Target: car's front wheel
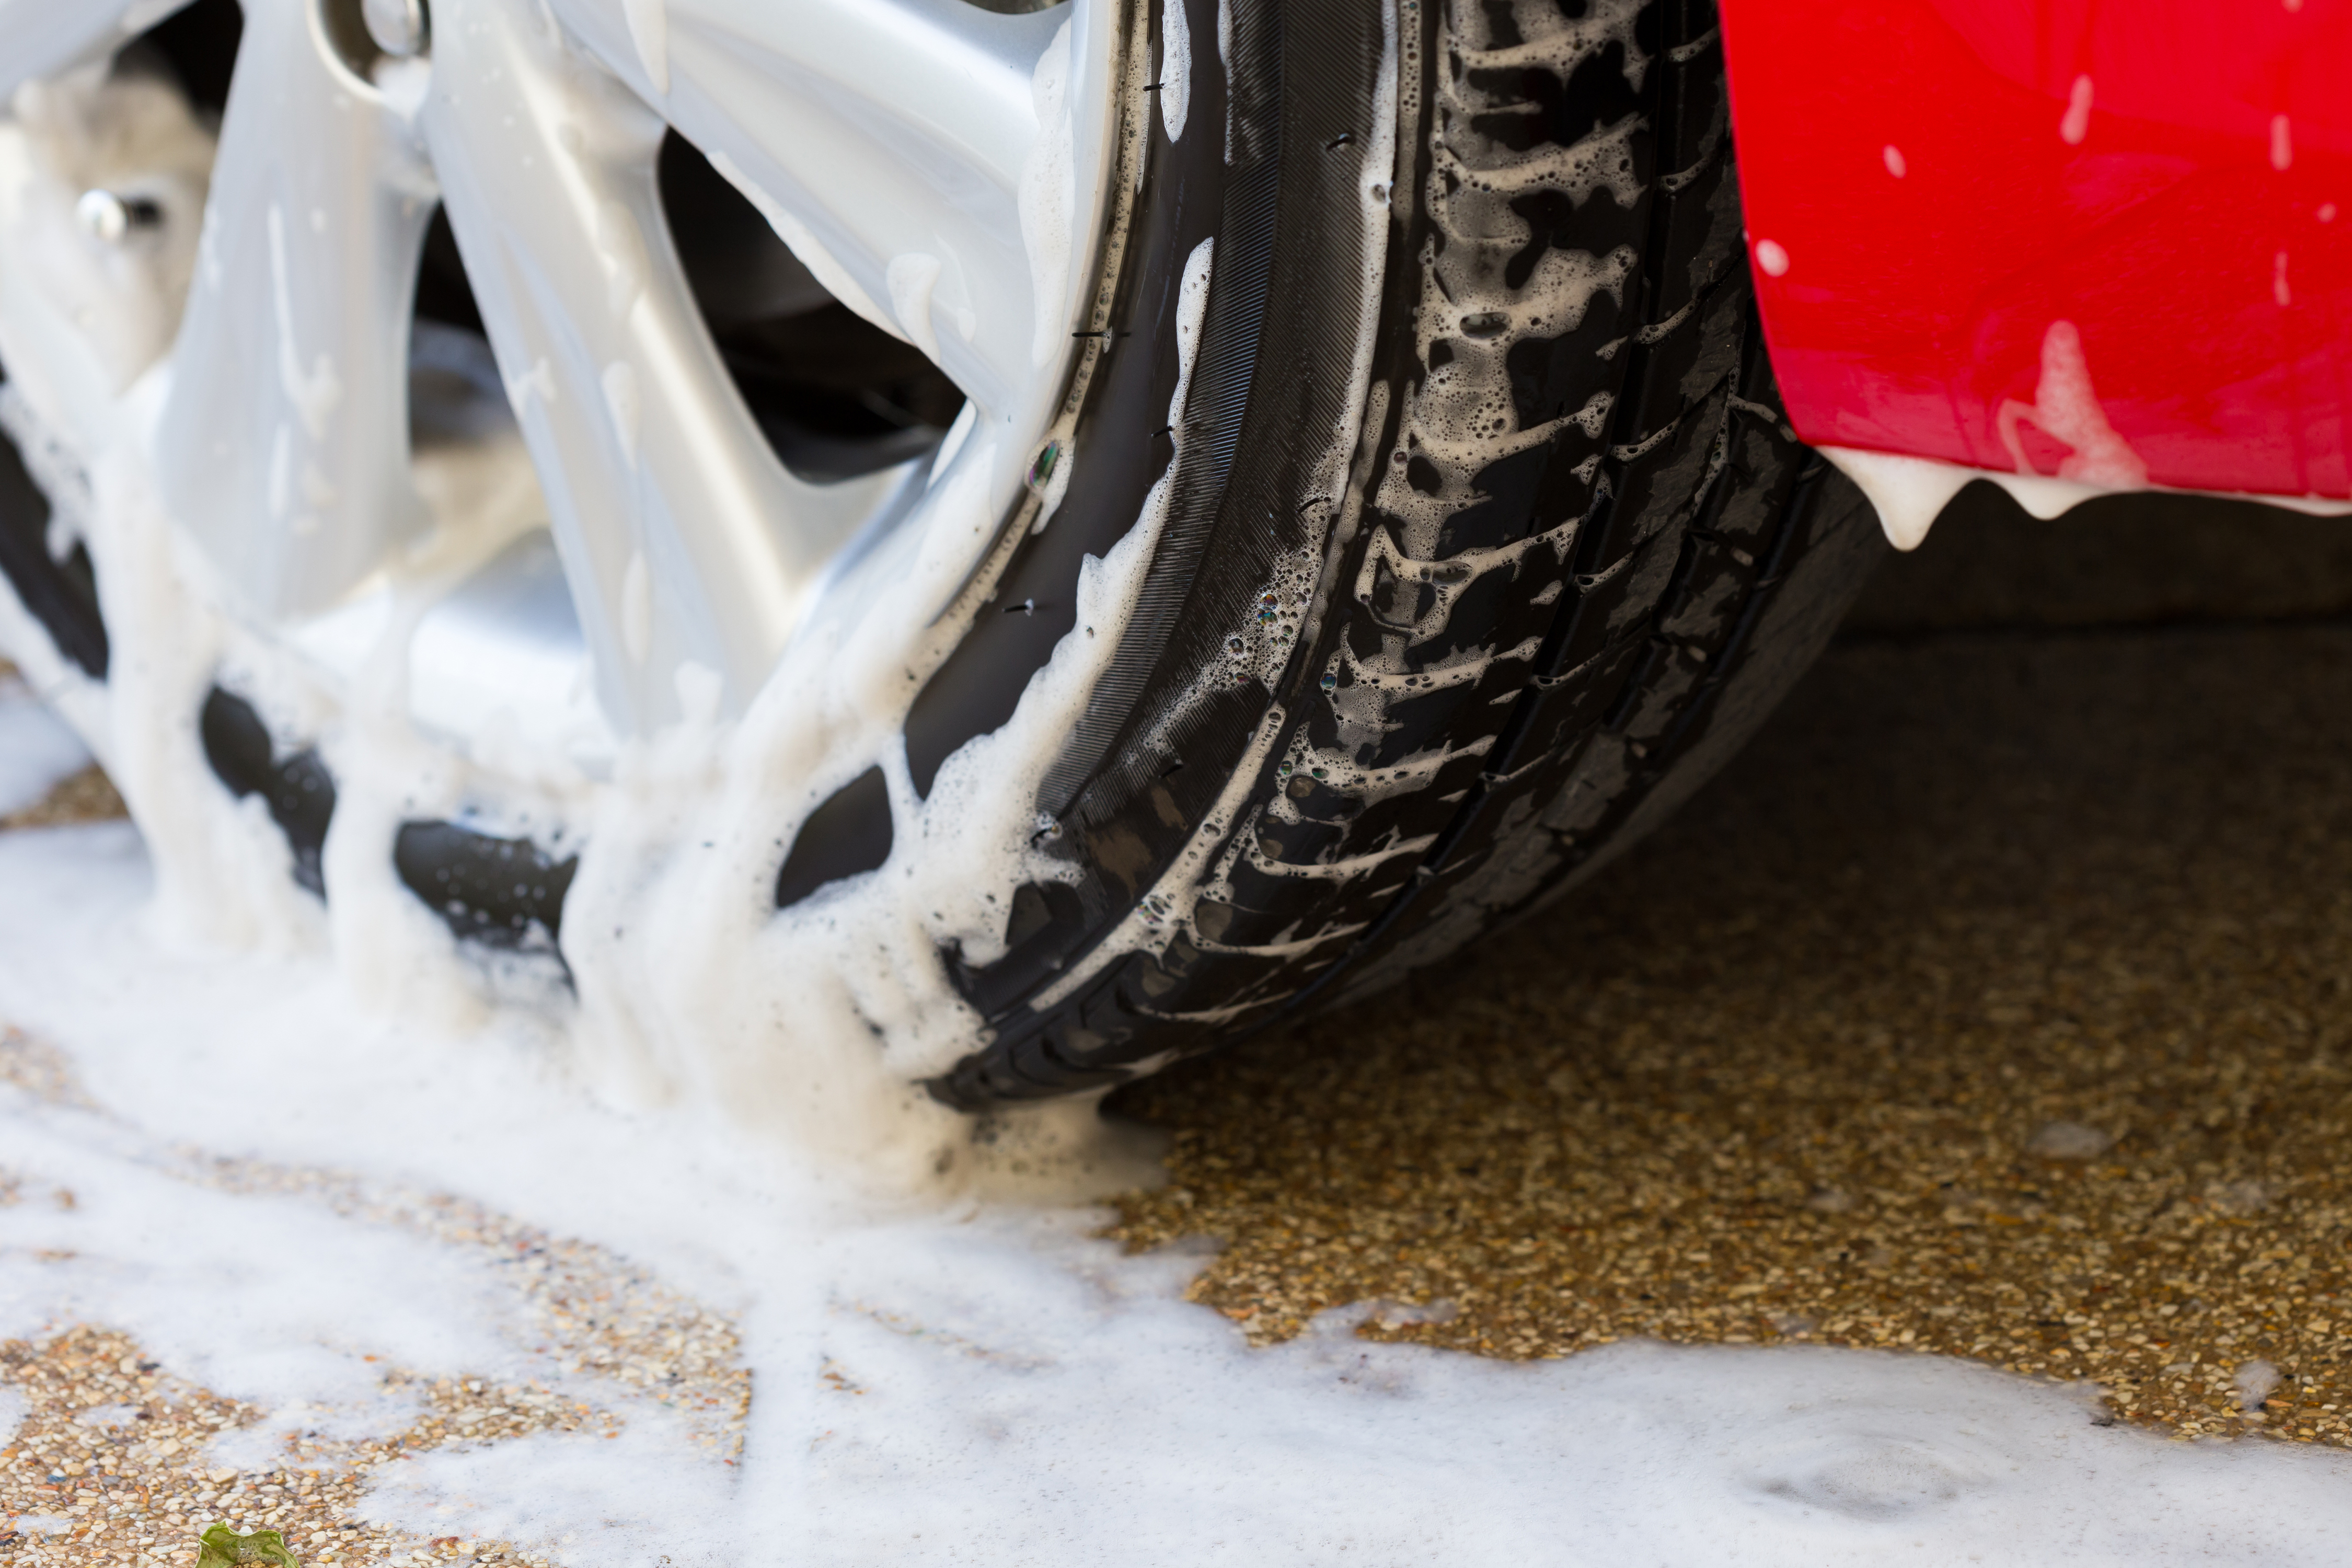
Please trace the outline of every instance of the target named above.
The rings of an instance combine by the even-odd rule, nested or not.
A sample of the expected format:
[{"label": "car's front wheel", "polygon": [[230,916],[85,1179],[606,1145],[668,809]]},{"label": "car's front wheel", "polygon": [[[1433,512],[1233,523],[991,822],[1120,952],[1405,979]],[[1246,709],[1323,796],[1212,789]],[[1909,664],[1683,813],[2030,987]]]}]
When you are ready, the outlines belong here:
[{"label": "car's front wheel", "polygon": [[126,46],[79,0],[0,45],[20,79],[0,144],[0,414],[21,463],[0,473],[1,629],[91,728],[184,904],[256,927],[316,929],[366,985],[514,996],[574,1025],[609,1075],[651,1090],[700,1079],[741,1108],[928,1091],[961,1110],[1096,1089],[1455,954],[1611,858],[1714,771],[1809,661],[1882,546],[1866,506],[1785,426],[1746,275],[1718,37],[1703,4],[1383,5],[1377,0],[856,0],[793,6],[584,0],[200,0]]}]

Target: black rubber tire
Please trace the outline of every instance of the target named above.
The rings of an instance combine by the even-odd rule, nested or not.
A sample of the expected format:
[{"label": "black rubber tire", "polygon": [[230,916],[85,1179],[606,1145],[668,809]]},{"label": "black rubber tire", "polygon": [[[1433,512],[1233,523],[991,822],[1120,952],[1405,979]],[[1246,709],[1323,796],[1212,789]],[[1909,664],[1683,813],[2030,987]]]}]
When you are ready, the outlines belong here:
[{"label": "black rubber tire", "polygon": [[[1377,0],[1231,0],[1230,101],[1192,109],[1228,116],[1231,163],[1207,168],[1156,134],[1136,247],[1164,259],[1213,232],[1216,269],[1176,482],[1180,501],[1140,613],[1040,807],[1077,879],[1022,889],[1003,959],[959,973],[992,1037],[929,1087],[963,1109],[1107,1086],[1312,1007],[1387,985],[1562,891],[1632,843],[1721,765],[1811,660],[1885,546],[1860,493],[1796,441],[1782,417],[1747,273],[1718,32],[1707,0],[1652,0],[1611,28],[1606,2],[1530,49],[1503,4],[1399,5],[1399,89],[1381,93]],[[1400,153],[1371,398],[1337,518],[1318,504],[1317,476],[1354,321],[1330,305],[1360,274],[1349,239],[1359,146],[1381,115],[1396,115]],[[917,768],[994,722],[1041,658],[1008,658],[991,632],[1026,631],[1042,650],[1069,628],[986,616],[908,729]],[[1076,489],[1105,450],[1132,449],[1117,411],[1090,407],[1066,515],[1008,575],[1003,603],[1067,603],[1078,554],[1101,552],[1136,513]],[[1216,680],[1285,552],[1320,547],[1321,578],[1277,679]],[[1508,408],[1447,380],[1449,367],[1497,343]],[[1126,293],[1135,338],[1160,342],[1166,266]],[[1622,283],[1572,310],[1575,278],[1619,267]],[[1130,913],[1158,898],[1171,928],[1137,942]],[[1192,37],[1214,37],[1216,0],[1189,5]],[[1181,858],[1223,837],[1213,872]]]}]

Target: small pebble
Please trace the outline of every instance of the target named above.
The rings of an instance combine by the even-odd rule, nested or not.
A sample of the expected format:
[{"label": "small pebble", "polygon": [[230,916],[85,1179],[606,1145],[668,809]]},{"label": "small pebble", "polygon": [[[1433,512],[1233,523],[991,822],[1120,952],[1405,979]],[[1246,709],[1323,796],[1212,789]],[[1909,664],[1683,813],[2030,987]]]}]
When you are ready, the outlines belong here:
[{"label": "small pebble", "polygon": [[2074,1121],[2055,1121],[2042,1124],[2028,1140],[2025,1146],[2028,1153],[2045,1159],[2058,1161],[2087,1161],[2104,1154],[2113,1146],[2114,1138],[2099,1130]]}]

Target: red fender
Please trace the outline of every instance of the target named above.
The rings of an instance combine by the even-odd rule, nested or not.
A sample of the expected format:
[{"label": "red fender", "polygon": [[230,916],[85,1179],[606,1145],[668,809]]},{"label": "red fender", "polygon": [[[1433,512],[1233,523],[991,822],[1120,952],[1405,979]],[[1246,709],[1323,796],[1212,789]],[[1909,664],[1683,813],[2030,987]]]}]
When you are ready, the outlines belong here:
[{"label": "red fender", "polygon": [[1749,252],[1773,362],[1793,426],[1804,439],[2130,489],[2145,485],[2347,499],[2352,489],[2352,0],[1722,0]]}]

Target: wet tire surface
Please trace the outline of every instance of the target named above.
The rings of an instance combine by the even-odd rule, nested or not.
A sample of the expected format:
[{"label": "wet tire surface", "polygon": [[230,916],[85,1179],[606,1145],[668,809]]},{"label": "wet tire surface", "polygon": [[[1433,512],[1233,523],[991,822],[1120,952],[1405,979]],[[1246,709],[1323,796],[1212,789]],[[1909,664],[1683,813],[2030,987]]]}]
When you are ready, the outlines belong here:
[{"label": "wet tire surface", "polygon": [[[1323,1001],[1364,994],[1449,955],[1599,867],[1717,768],[1818,651],[1885,546],[1861,497],[1794,439],[1781,416],[1745,265],[1718,37],[1709,5],[1601,5],[1566,29],[1513,26],[1549,8],[1450,6],[1401,52],[1417,79],[1399,137],[1415,159],[1412,189],[1396,193],[1373,408],[1350,493],[1357,526],[1333,530],[1324,572],[1328,615],[1302,636],[1271,696],[1223,720],[1231,732],[1279,724],[1202,896],[1163,931],[1073,985],[1057,981],[1079,943],[1030,940],[966,985],[996,1037],[932,1086],[948,1102],[970,1108],[1118,1081]],[[1043,918],[1092,935],[1139,904],[1203,816],[1177,796],[1196,759],[1183,754],[1150,806],[1112,805],[1077,824],[1078,896]],[[1100,894],[1114,847],[1128,897]]]}]

